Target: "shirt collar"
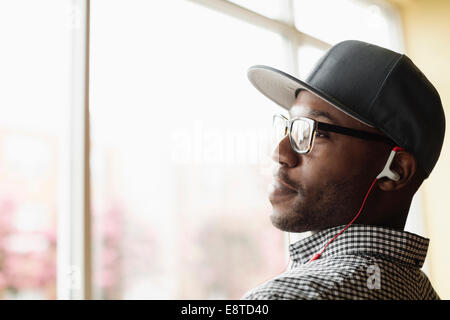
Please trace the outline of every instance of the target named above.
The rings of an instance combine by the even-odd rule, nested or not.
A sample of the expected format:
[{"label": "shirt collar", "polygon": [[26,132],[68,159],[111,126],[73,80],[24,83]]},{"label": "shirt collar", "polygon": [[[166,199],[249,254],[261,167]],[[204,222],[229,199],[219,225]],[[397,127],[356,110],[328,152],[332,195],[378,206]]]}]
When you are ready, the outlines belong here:
[{"label": "shirt collar", "polygon": [[[383,227],[366,225],[356,225],[350,226],[340,235],[335,240],[331,242],[322,254],[320,259],[333,256],[342,255],[374,255],[383,256],[391,260],[416,267],[421,268],[424,262],[427,252],[430,240],[409,232],[396,230]],[[297,241],[289,246],[289,250],[292,262],[303,264],[309,261],[316,253],[320,252],[327,243],[346,226],[342,225],[320,231],[304,239]]]}]

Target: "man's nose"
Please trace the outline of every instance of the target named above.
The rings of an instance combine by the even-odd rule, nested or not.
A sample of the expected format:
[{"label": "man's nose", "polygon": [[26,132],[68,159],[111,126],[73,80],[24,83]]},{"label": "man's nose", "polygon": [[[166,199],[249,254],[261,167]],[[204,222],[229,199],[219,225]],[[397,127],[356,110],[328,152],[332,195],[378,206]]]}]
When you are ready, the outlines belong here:
[{"label": "man's nose", "polygon": [[275,161],[279,163],[283,166],[290,167],[295,167],[298,163],[299,159],[297,154],[292,148],[290,142],[288,134],[287,136],[283,138],[275,149],[271,158]]}]

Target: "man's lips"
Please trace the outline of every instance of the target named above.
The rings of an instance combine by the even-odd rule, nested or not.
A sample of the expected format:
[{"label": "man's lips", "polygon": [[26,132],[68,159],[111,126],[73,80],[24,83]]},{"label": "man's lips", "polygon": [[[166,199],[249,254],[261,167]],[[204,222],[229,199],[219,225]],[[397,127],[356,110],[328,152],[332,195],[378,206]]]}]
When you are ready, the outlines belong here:
[{"label": "man's lips", "polygon": [[293,192],[298,192],[298,190],[294,187],[289,184],[283,180],[278,176],[274,176],[274,184],[277,185],[281,186],[292,191]]},{"label": "man's lips", "polygon": [[269,199],[272,203],[284,200],[285,198],[289,198],[297,194],[298,192],[295,188],[285,182],[278,177],[274,177],[274,181],[269,185]]}]

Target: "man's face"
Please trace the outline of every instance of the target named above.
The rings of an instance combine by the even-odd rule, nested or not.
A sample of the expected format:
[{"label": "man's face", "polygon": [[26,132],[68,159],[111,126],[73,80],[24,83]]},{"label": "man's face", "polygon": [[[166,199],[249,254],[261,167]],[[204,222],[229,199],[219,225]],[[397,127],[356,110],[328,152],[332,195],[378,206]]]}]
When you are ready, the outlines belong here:
[{"label": "man's face", "polygon": [[[315,231],[330,227],[348,223],[354,216],[361,205],[364,197],[373,180],[382,168],[385,160],[381,155],[387,155],[390,147],[382,143],[368,141],[357,138],[331,132],[319,131],[315,138],[313,149],[307,154],[298,154],[291,147],[288,136],[283,139],[274,150],[273,158],[276,163],[274,174],[274,180],[270,187],[269,199],[273,207],[271,218],[273,225],[281,230],[293,232]],[[290,118],[299,117],[307,117],[319,121],[374,133],[381,134],[379,131],[356,120],[309,92],[302,90],[289,112]]]}]

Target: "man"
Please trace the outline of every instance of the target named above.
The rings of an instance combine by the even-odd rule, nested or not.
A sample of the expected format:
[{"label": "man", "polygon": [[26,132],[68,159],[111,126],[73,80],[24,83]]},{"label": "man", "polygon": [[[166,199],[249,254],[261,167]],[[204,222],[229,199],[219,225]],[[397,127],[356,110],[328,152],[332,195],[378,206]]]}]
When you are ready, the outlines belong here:
[{"label": "man", "polygon": [[438,159],[442,147],[445,128],[445,119],[439,95],[432,85],[408,57],[374,45],[358,41],[344,41],[334,46],[321,58],[304,82],[278,70],[264,66],[255,66],[249,69],[248,76],[253,85],[266,96],[289,111],[289,119],[279,115],[274,117],[274,133],[278,136],[273,158],[277,164],[269,194],[273,210],[271,221],[275,227],[288,232],[312,232],[311,236],[290,245],[291,264],[287,271],[247,292],[243,299],[440,299],[425,274],[420,270],[426,257],[429,239],[403,231],[413,195],[430,174]]}]

